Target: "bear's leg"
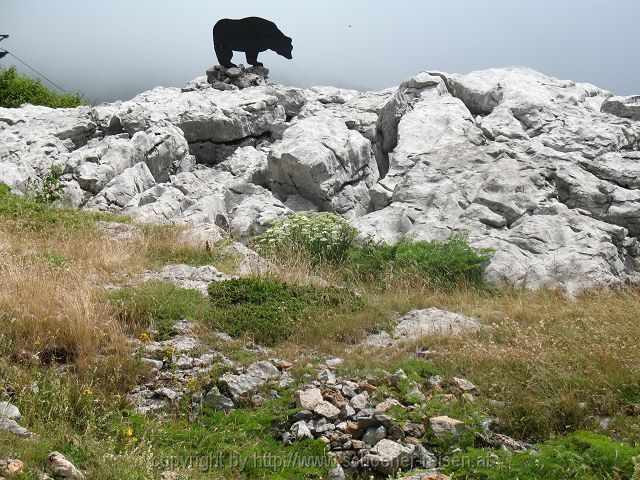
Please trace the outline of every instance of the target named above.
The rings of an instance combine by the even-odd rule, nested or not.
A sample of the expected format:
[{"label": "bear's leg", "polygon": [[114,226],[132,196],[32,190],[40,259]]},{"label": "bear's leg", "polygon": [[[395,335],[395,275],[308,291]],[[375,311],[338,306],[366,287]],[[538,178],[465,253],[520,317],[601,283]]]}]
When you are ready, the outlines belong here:
[{"label": "bear's leg", "polygon": [[253,66],[263,66],[263,64],[259,62],[258,61],[257,59],[259,51],[257,49],[253,49],[251,50],[247,50],[246,53],[246,57],[247,63],[248,63]]},{"label": "bear's leg", "polygon": [[230,47],[225,47],[215,46],[214,48],[220,65],[226,68],[232,68],[237,66],[231,62],[233,55],[233,51]]}]

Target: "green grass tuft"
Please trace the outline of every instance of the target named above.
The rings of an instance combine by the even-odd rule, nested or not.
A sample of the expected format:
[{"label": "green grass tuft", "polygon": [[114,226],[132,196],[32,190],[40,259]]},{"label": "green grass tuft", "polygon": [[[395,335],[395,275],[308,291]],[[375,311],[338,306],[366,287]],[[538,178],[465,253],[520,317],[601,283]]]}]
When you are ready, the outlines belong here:
[{"label": "green grass tuft", "polygon": [[162,334],[170,333],[173,325],[178,321],[184,319],[206,323],[214,322],[216,312],[208,300],[197,290],[183,289],[169,283],[156,281],[149,281],[137,287],[128,287],[113,291],[107,295],[116,310],[118,317],[124,324],[140,328],[154,327]]},{"label": "green grass tuft", "polygon": [[62,209],[49,204],[39,202],[32,198],[19,196],[12,193],[7,185],[0,183],[0,220],[9,223],[9,228],[14,231],[26,230],[30,231],[43,232],[51,228],[56,227],[72,231],[79,229],[94,227],[96,222],[101,220],[110,221],[129,222],[128,217],[99,212],[89,212],[73,209]]},{"label": "green grass tuft", "polygon": [[616,442],[605,436],[583,431],[579,431],[564,437],[546,442],[536,447],[537,452],[513,453],[501,451],[491,452],[475,449],[455,455],[446,470],[450,473],[455,473],[455,478],[462,478],[472,480],[501,480],[505,479],[536,480],[543,478],[547,480],[564,480],[569,479],[582,480],[613,479],[626,480],[631,479],[634,472],[634,463],[632,459],[640,453],[640,449]]},{"label": "green grass tuft", "polygon": [[349,249],[346,262],[348,274],[369,281],[379,280],[390,271],[397,275],[413,275],[428,279],[434,286],[453,287],[463,284],[479,284],[482,279],[482,273],[491,256],[491,250],[470,247],[467,234],[454,234],[444,242],[434,241],[414,241],[408,238],[400,239],[395,245],[377,244],[373,243],[361,246],[355,246]]}]

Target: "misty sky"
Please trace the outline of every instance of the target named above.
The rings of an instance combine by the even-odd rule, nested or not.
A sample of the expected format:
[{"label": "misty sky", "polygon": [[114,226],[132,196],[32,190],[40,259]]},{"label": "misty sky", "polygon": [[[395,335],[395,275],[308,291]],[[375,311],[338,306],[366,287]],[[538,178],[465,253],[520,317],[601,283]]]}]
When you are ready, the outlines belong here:
[{"label": "misty sky", "polygon": [[[501,66],[524,65],[556,77],[592,83],[621,95],[640,94],[640,63],[637,56],[640,45],[640,0],[317,0],[111,0],[102,3],[89,0],[0,0],[0,34],[12,35],[0,44],[68,90],[84,92],[86,98],[95,102],[127,98],[157,85],[182,86],[217,63],[212,46],[211,28],[218,19],[260,16],[274,21],[284,33],[293,38],[293,60],[287,60],[271,52],[262,52],[259,58],[271,71],[271,81],[299,86],[330,85],[361,89],[388,88],[425,69],[464,73],[478,69]],[[28,73],[8,55],[0,61],[0,67],[16,63],[21,71]],[[235,53],[234,63],[245,63],[244,53]]]}]

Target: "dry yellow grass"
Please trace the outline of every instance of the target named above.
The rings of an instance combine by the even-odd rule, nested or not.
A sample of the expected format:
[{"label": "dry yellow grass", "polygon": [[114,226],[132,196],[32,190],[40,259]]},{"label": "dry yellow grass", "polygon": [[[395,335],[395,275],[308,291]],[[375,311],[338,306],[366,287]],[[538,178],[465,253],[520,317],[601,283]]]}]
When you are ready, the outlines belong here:
[{"label": "dry yellow grass", "polygon": [[506,420],[505,430],[519,437],[542,439],[551,433],[596,425],[598,417],[614,417],[613,432],[640,440],[640,291],[636,289],[586,292],[575,299],[569,299],[560,292],[545,290],[535,291],[504,291],[491,294],[471,290],[442,293],[403,285],[389,288],[381,295],[371,295],[370,301],[378,303],[379,310],[385,312],[404,312],[413,308],[437,307],[480,318],[487,327],[481,331],[453,337],[435,335],[423,338],[420,342],[373,355],[357,348],[347,355],[350,365],[356,368],[388,368],[420,347],[432,349],[434,362],[448,375],[464,376],[481,387],[486,398],[499,401],[490,404],[492,412]]},{"label": "dry yellow grass", "polygon": [[127,347],[122,327],[115,321],[108,306],[102,299],[101,288],[115,276],[119,277],[135,268],[133,245],[122,244],[117,248],[95,231],[79,231],[72,235],[53,231],[45,236],[3,231],[5,248],[0,258],[0,309],[2,313],[3,331],[11,336],[14,354],[24,350],[40,354],[42,360],[76,360],[79,366],[99,354],[120,353]]},{"label": "dry yellow grass", "polygon": [[[343,356],[353,368],[390,368],[418,346],[427,346],[435,352],[435,361],[446,374],[464,376],[481,386],[486,396],[503,402],[490,408],[509,422],[507,430],[520,437],[541,438],[550,433],[585,425],[589,416],[612,416],[622,418],[624,434],[637,429],[640,440],[640,290],[588,292],[572,300],[555,291],[483,291],[467,287],[448,292],[434,289],[424,280],[391,274],[376,284],[345,282],[338,268],[315,268],[305,259],[293,254],[282,260],[273,277],[296,283],[319,283],[318,278],[356,290],[367,304],[360,312],[309,320],[292,340],[277,347],[281,356],[293,358],[305,353]],[[95,367],[95,359],[112,359],[114,371],[126,362],[127,339],[131,326],[122,324],[104,299],[104,285],[128,283],[145,269],[177,261],[206,261],[212,258],[202,246],[185,244],[177,228],[144,228],[142,239],[114,242],[91,227],[70,229],[55,224],[43,230],[17,229],[11,220],[0,221],[0,328],[12,340],[14,354],[23,350],[74,360],[79,369]],[[491,328],[453,338],[433,337],[423,339],[420,344],[374,353],[357,347],[358,341],[410,309],[434,306],[478,317]]]},{"label": "dry yellow grass", "polygon": [[[367,306],[362,311],[315,327],[311,325],[283,347],[288,355],[299,355],[310,349],[322,356],[337,355],[345,358],[348,367],[363,370],[379,368],[390,369],[419,348],[427,348],[433,351],[433,360],[445,374],[465,377],[482,387],[485,399],[497,400],[487,404],[492,413],[504,419],[506,431],[520,438],[543,439],[553,433],[598,426],[598,418],[612,417],[612,434],[640,442],[640,289],[632,287],[609,291],[588,291],[571,300],[562,291],[490,290],[463,287],[446,291],[435,289],[425,280],[391,274],[376,284],[346,284],[336,269],[314,269],[292,255],[282,267],[284,280],[315,273],[334,283],[341,284],[360,292]],[[416,343],[377,351],[356,346],[369,332],[389,325],[390,321],[412,309],[435,307],[480,318],[487,328],[455,337],[429,336]]]}]

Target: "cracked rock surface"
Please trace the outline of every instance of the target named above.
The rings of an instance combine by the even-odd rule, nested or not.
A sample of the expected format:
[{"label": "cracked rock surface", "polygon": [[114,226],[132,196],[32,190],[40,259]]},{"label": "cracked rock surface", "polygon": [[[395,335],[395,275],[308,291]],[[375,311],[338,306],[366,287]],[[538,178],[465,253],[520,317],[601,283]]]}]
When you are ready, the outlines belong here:
[{"label": "cracked rock surface", "polygon": [[345,215],[365,235],[392,243],[405,234],[426,240],[442,240],[456,232],[468,231],[472,246],[492,248],[495,252],[484,274],[488,282],[534,288],[549,284],[574,293],[588,287],[611,286],[638,279],[638,236],[640,232],[640,96],[618,97],[593,85],[552,78],[524,67],[482,70],[465,75],[423,71],[394,88],[378,92],[361,92],[328,87],[301,89],[259,82],[243,76],[256,74],[246,70],[216,73],[234,79],[233,89],[215,88],[201,78],[183,89],[158,87],[126,101],[72,109],[52,109],[27,105],[16,109],[0,109],[0,180],[19,193],[37,188],[53,165],[63,168],[64,206],[124,213],[147,223],[186,224],[209,239],[231,234],[243,240],[266,229],[270,221],[303,210],[326,210]]}]

